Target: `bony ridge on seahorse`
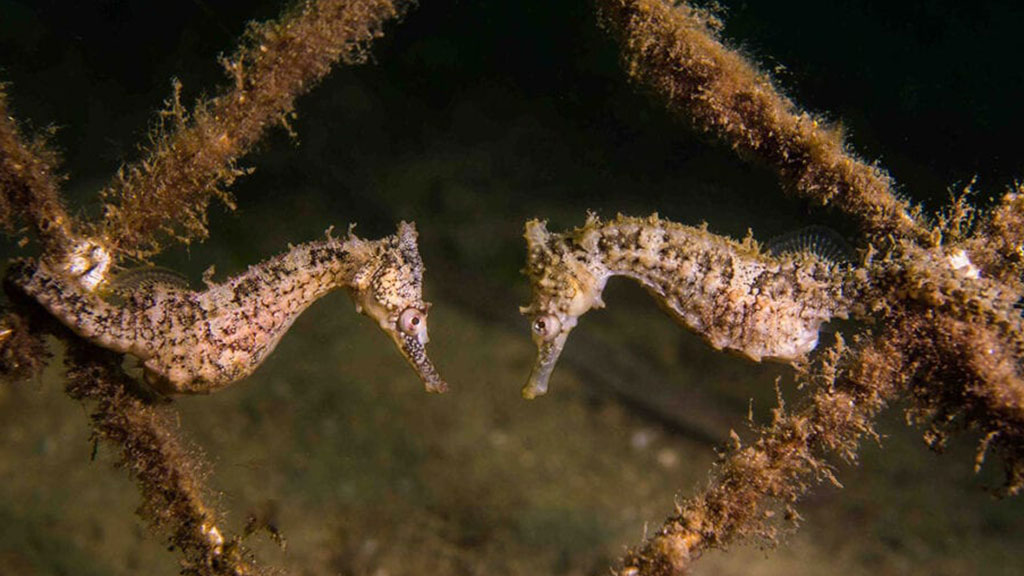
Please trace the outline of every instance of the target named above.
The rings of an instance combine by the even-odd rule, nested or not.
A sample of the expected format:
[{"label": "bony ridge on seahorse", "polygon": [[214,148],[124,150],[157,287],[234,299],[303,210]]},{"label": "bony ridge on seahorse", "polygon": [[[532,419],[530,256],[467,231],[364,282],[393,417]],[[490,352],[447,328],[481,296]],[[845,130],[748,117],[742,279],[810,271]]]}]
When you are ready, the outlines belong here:
[{"label": "bony ridge on seahorse", "polygon": [[738,242],[695,228],[660,219],[656,214],[646,218],[621,216],[606,222],[589,213],[584,226],[564,233],[549,233],[544,222],[532,220],[524,226],[528,252],[525,272],[532,285],[532,302],[519,310],[531,318],[531,332],[538,349],[537,359],[522,393],[527,400],[546,393],[550,375],[578,318],[593,308],[604,307],[601,294],[609,277],[623,275],[638,281],[677,322],[702,335],[714,348],[732,350],[757,361],[766,358],[787,361],[798,359],[816,347],[821,324],[835,317],[846,318],[852,290],[839,265],[808,251],[775,255],[763,253],[754,242]]},{"label": "bony ridge on seahorse", "polygon": [[370,317],[388,334],[431,392],[443,392],[448,388],[426,354],[428,304],[422,300],[423,263],[418,250],[415,224],[401,222],[396,234],[375,241],[360,239],[350,231],[344,240],[327,233],[325,239],[294,246],[288,252],[275,256],[220,284],[207,280],[206,290],[194,291],[157,283],[132,293],[119,303],[102,299],[99,291],[75,278],[73,267],[26,260],[16,264],[7,279],[34,299],[78,335],[102,347],[136,356],[143,362],[147,382],[162,393],[209,393],[252,374],[276,346],[296,318],[313,302],[337,288],[346,288],[356,305],[356,310]]}]

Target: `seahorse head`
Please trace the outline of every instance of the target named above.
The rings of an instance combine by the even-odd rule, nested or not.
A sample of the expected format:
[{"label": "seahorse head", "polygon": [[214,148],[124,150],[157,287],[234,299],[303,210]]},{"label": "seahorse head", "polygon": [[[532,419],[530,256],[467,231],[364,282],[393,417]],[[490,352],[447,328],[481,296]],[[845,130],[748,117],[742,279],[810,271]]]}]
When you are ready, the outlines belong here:
[{"label": "seahorse head", "polygon": [[552,234],[548,232],[544,222],[532,220],[526,224],[525,235],[528,250],[527,265],[523,271],[530,279],[533,299],[529,305],[520,308],[520,312],[531,319],[531,334],[539,352],[528,380],[522,391],[523,398],[532,399],[546,393],[550,376],[572,329],[576,326],[578,318],[592,308],[604,306],[601,296],[608,275],[595,261],[587,233],[593,222],[571,234]]},{"label": "seahorse head", "polygon": [[395,235],[388,236],[376,242],[363,243],[363,248],[369,252],[365,257],[365,262],[349,289],[358,311],[374,319],[385,333],[389,335],[423,381],[428,392],[445,392],[448,386],[440,376],[427,355],[425,347],[428,341],[427,318],[430,305],[422,299],[422,280],[425,269],[418,250],[416,230],[414,224],[401,222]]}]

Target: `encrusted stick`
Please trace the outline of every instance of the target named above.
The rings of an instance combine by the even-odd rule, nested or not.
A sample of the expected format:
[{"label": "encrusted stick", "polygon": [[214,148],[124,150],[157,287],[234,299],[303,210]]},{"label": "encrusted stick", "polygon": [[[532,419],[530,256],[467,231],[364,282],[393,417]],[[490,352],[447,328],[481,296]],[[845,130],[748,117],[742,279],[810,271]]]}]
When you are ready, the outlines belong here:
[{"label": "encrusted stick", "polygon": [[632,79],[656,92],[670,110],[690,119],[696,127],[720,137],[739,152],[750,153],[766,160],[799,194],[821,204],[831,204],[860,221],[866,233],[878,238],[894,235],[913,238],[927,246],[931,244],[930,228],[917,210],[896,195],[894,182],[883,169],[857,158],[842,139],[842,131],[805,112],[777,90],[772,81],[738,51],[728,48],[719,38],[716,29],[722,24],[703,10],[693,8],[690,3],[661,0],[597,0],[596,6],[600,23],[619,40],[627,72]]},{"label": "encrusted stick", "polygon": [[808,252],[772,256],[761,252],[754,242],[739,243],[700,229],[662,220],[655,215],[645,219],[621,216],[607,223],[590,214],[584,226],[561,234],[548,233],[544,223],[534,220],[527,223],[528,262],[525,271],[532,283],[533,301],[520,311],[532,318],[532,331],[539,355],[522,395],[528,399],[546,393],[548,380],[568,336],[580,316],[592,308],[605,306],[600,296],[609,277],[620,275],[636,279],[676,321],[701,334],[715,348],[736,351],[756,361],[766,358],[788,361],[800,358],[817,346],[820,324],[834,318],[847,316],[850,288],[838,265]]},{"label": "encrusted stick", "polygon": [[166,412],[148,404],[137,395],[129,391],[134,382],[120,370],[120,361],[116,354],[97,348],[77,339],[70,338],[67,344],[66,362],[68,381],[66,389],[68,395],[88,405],[94,439],[109,442],[120,454],[119,464],[132,475],[140,491],[141,500],[137,513],[164,536],[172,549],[177,548],[184,557],[180,574],[190,576],[270,576],[255,564],[240,539],[222,531],[218,525],[223,519],[205,500],[209,493],[203,486],[203,465],[198,456],[174,432],[174,417]]},{"label": "encrusted stick", "polygon": [[101,194],[105,201],[103,222],[94,228],[92,235],[102,239],[103,248],[113,254],[146,257],[159,253],[166,238],[188,241],[207,237],[206,216],[210,201],[217,198],[233,209],[234,201],[229,189],[236,178],[248,171],[236,165],[273,125],[287,125],[297,97],[313,88],[339,61],[351,64],[366,60],[368,43],[381,35],[385,22],[401,15],[412,3],[405,0],[306,0],[294,3],[276,20],[249,26],[236,52],[221,59],[231,83],[211,99],[200,99],[190,112],[180,102],[180,84],[175,82],[174,94],[160,115],[159,130],[142,159],[125,166]]},{"label": "encrusted stick", "polygon": [[402,222],[396,234],[374,241],[363,240],[350,233],[344,240],[327,235],[326,239],[296,246],[288,252],[268,260],[223,283],[208,283],[204,291],[192,291],[159,284],[132,293],[122,305],[110,302],[84,287],[67,267],[54,266],[45,262],[22,261],[11,271],[10,280],[80,336],[100,346],[141,358],[149,382],[165,393],[208,393],[250,375],[268,356],[299,314],[317,299],[338,288],[346,287],[356,304],[357,310],[377,321],[421,377],[428,391],[441,393],[447,387],[426,355],[428,304],[422,300],[423,264],[418,251],[415,225]]},{"label": "encrusted stick", "polygon": [[0,83],[0,227],[13,236],[20,226],[27,225],[35,231],[45,253],[58,253],[69,248],[74,241],[73,224],[64,207],[58,193],[59,176],[55,173],[58,162],[55,153],[50,150],[41,139],[30,140],[26,138],[12,116],[5,92],[5,86]]}]

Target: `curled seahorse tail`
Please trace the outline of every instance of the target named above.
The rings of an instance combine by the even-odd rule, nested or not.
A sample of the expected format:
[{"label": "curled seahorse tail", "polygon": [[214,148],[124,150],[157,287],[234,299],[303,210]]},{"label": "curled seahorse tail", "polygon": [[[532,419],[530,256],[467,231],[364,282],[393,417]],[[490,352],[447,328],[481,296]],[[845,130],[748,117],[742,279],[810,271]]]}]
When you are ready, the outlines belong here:
[{"label": "curled seahorse tail", "polygon": [[16,262],[8,269],[7,282],[36,301],[62,323],[80,336],[95,343],[119,352],[128,352],[131,342],[130,335],[119,333],[125,324],[120,317],[120,311],[93,295],[86,292],[63,278],[60,272],[55,271],[45,263],[26,259]]}]

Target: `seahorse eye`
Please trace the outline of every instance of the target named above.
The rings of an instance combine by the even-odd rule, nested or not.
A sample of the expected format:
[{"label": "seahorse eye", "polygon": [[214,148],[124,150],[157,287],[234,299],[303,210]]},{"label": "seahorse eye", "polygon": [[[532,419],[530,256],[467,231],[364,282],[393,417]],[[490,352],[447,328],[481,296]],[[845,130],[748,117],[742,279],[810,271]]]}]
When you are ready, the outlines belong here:
[{"label": "seahorse eye", "polygon": [[426,314],[422,311],[413,307],[408,307],[400,315],[397,324],[398,329],[402,332],[408,335],[416,335],[421,330],[426,318]]},{"label": "seahorse eye", "polygon": [[535,335],[545,341],[551,340],[558,335],[561,329],[561,323],[558,318],[553,315],[546,315],[535,318],[532,324],[532,329]]}]

